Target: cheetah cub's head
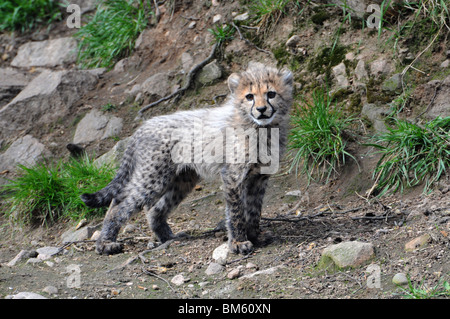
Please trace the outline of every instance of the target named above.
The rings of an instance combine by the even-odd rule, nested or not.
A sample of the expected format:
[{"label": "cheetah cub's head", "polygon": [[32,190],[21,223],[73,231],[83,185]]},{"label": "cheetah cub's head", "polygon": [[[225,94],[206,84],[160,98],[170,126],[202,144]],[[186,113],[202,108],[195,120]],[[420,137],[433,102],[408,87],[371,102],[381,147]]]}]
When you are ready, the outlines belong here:
[{"label": "cheetah cub's head", "polygon": [[293,75],[289,70],[278,70],[258,63],[250,66],[246,71],[239,74],[233,73],[228,79],[228,85],[232,95],[233,100],[241,115],[245,118],[249,118],[259,126],[276,125],[288,114],[292,99]]}]

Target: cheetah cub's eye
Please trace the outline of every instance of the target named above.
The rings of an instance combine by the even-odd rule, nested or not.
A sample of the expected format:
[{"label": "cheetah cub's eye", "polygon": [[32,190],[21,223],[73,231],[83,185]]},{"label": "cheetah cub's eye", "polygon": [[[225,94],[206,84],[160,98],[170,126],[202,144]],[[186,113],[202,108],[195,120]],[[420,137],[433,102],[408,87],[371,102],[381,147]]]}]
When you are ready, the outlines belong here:
[{"label": "cheetah cub's eye", "polygon": [[276,92],[270,91],[267,93],[267,97],[270,99],[271,99],[275,98],[276,94]]},{"label": "cheetah cub's eye", "polygon": [[248,101],[252,101],[254,99],[254,95],[252,94],[248,94],[245,96]]}]

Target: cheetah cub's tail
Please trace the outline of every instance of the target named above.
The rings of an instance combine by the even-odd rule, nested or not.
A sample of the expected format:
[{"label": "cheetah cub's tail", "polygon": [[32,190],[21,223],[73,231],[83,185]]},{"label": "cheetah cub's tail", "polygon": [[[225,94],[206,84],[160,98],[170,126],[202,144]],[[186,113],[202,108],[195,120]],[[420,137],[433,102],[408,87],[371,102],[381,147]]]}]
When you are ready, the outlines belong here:
[{"label": "cheetah cub's tail", "polygon": [[98,192],[90,194],[89,193],[85,193],[81,195],[81,198],[84,203],[88,206],[93,208],[97,208],[102,207],[109,205],[112,200],[112,196],[110,196],[110,193],[105,192],[106,188]]},{"label": "cheetah cub's tail", "polygon": [[90,193],[85,193],[80,196],[81,200],[88,206],[93,208],[97,208],[107,206],[111,203],[111,201],[119,195],[124,187],[128,182],[134,170],[134,148],[131,142],[130,145],[126,150],[123,156],[121,164],[116,175],[112,181],[105,187],[97,192],[89,194]]}]

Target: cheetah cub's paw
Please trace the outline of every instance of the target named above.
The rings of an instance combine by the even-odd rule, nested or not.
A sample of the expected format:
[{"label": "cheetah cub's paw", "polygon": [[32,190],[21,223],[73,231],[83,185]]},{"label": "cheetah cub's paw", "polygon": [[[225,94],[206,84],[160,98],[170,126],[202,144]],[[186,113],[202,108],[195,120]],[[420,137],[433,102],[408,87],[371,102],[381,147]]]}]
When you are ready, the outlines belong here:
[{"label": "cheetah cub's paw", "polygon": [[97,241],[96,246],[96,251],[98,254],[105,255],[109,255],[121,253],[123,250],[123,246],[122,244],[117,242]]},{"label": "cheetah cub's paw", "polygon": [[235,240],[231,240],[230,244],[229,242],[229,247],[230,251],[236,254],[241,254],[246,255],[252,252],[253,250],[253,245],[251,241],[246,241],[240,242]]}]

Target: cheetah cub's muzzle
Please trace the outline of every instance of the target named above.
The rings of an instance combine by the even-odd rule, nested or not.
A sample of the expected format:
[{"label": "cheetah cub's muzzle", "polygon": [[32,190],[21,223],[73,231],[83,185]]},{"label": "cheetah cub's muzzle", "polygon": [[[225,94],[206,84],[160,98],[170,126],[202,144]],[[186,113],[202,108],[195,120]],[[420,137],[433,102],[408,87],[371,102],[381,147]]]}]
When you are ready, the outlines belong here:
[{"label": "cheetah cub's muzzle", "polygon": [[269,124],[276,113],[276,109],[272,106],[271,101],[272,99],[272,103],[276,96],[276,92],[272,91],[267,92],[262,94],[262,98],[255,95],[251,93],[247,94],[245,98],[248,102],[252,102],[253,104],[251,108],[251,115],[258,124],[263,125]]}]

